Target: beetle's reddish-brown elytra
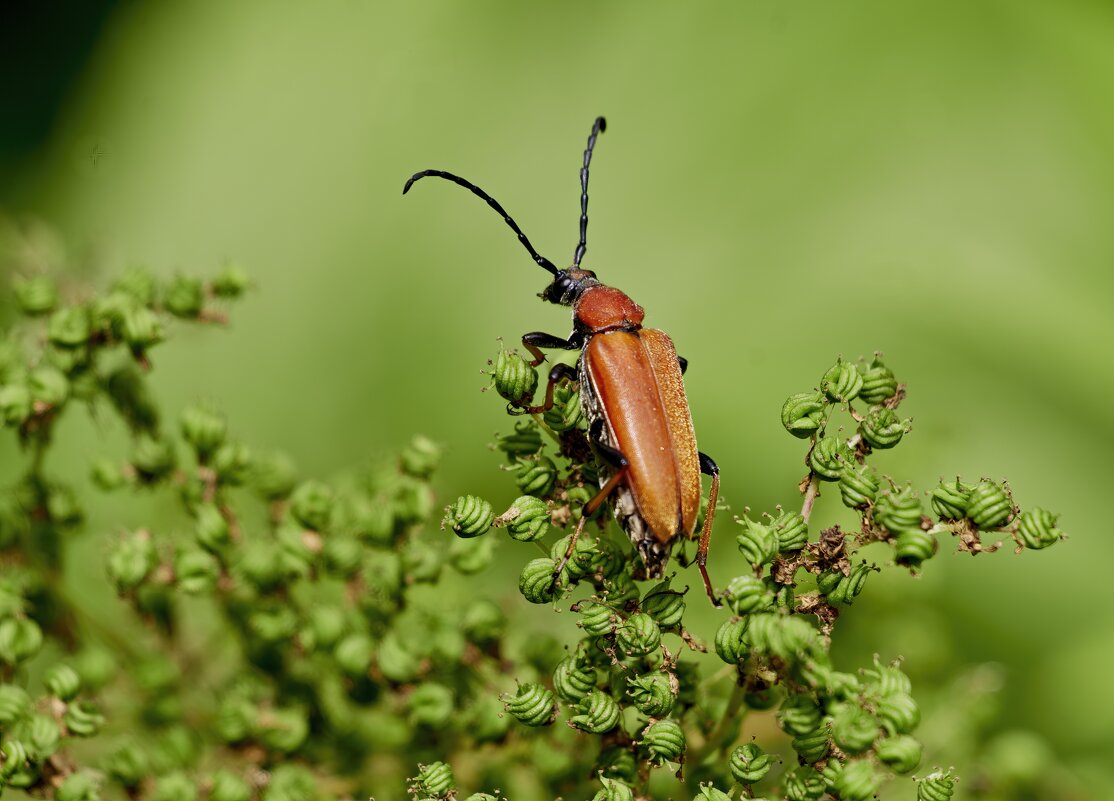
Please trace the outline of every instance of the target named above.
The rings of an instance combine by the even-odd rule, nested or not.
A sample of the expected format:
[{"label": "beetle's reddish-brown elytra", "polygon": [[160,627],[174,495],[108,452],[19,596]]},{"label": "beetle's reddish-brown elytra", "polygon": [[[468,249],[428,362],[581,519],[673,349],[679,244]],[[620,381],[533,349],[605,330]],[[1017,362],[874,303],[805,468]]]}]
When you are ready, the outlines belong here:
[{"label": "beetle's reddish-brown elytra", "polygon": [[574,331],[566,338],[535,331],[522,336],[522,344],[533,355],[532,367],[545,360],[542,349],[581,350],[577,368],[557,363],[550,372],[543,403],[522,408],[535,414],[552,408],[555,386],[562,381],[579,381],[581,402],[589,425],[589,439],[602,466],[599,492],[587,503],[553,580],[560,576],[586,523],[605,501],[611,500],[616,516],[642,558],[649,578],[660,577],[675,539],[694,536],[702,492],[701,474],[711,475],[709,499],[696,560],[710,600],[719,605],[705,566],[719,490],[719,471],[714,461],[698,450],[682,376],[687,362],[678,356],[671,339],[661,331],[642,327],[644,310],[622,291],[599,283],[594,272],[580,267],[586,248],[588,170],[598,135],[606,129],[602,116],[594,121],[581,168],[581,203],[580,236],[571,267],[561,270],[535,250],[528,238],[494,198],[461,177],[441,170],[425,170],[414,175],[404,185],[403,194],[418,180],[428,176],[442,177],[478,195],[502,216],[538,265],[553,275],[553,281],[540,295],[545,301],[573,307]]}]

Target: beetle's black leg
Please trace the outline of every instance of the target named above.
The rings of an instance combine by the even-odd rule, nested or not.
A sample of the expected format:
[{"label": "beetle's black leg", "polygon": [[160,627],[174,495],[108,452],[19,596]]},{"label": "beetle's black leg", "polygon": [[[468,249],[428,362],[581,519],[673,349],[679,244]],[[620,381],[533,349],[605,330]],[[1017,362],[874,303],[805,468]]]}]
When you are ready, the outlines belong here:
[{"label": "beetle's black leg", "polygon": [[613,468],[613,473],[597,494],[584,505],[581,515],[562,560],[554,571],[552,588],[556,586],[560,576],[574,552],[575,548],[587,519],[594,516],[604,502],[625,478],[629,462],[621,452],[602,441],[603,420],[595,420],[592,425],[589,434],[589,439],[598,452],[601,459]]},{"label": "beetle's black leg", "polygon": [[687,369],[688,365],[688,360],[682,356],[678,356],[678,361],[681,373],[684,375]]},{"label": "beetle's black leg", "polygon": [[543,404],[536,406],[526,406],[522,404],[508,404],[508,410],[513,406],[518,406],[523,409],[525,413],[538,414],[549,410],[554,404],[554,390],[557,383],[564,379],[576,381],[578,377],[576,367],[564,364],[556,364],[550,370]]},{"label": "beetle's black leg", "polygon": [[525,349],[530,352],[533,358],[529,365],[534,368],[546,359],[540,348],[554,349],[575,350],[581,349],[583,345],[583,338],[579,333],[575,332],[566,339],[542,332],[526,333],[522,338],[522,343]]},{"label": "beetle's black leg", "polygon": [[702,529],[697,557],[697,563],[709,598],[714,606],[718,607],[722,605],[721,601],[716,597],[706,566],[714,517],[718,500],[720,479],[718,465],[708,456],[700,451],[699,460],[701,473],[711,476],[711,485],[707,509]]}]

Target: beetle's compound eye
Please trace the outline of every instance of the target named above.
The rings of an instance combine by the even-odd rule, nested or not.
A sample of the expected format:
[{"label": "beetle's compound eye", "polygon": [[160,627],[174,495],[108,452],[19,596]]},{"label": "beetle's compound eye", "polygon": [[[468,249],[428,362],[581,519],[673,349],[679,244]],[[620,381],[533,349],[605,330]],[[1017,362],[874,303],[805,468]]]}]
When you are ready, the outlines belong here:
[{"label": "beetle's compound eye", "polygon": [[570,294],[575,287],[576,283],[570,276],[569,271],[563,270],[558,272],[554,280],[539,296],[545,301],[560,305],[571,302]]}]

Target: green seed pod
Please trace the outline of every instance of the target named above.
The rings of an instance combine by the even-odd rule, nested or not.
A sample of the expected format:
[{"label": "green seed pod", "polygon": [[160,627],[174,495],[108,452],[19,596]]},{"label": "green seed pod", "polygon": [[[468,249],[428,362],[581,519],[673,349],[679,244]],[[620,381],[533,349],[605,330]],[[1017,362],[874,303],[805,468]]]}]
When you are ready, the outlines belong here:
[{"label": "green seed pod", "polygon": [[250,801],[252,794],[252,788],[243,778],[225,769],[220,769],[213,774],[210,780],[210,786],[209,801]]},{"label": "green seed pod", "polygon": [[500,350],[495,362],[492,374],[495,388],[499,395],[513,404],[526,405],[532,400],[538,384],[537,372],[515,351]]},{"label": "green seed pod", "polygon": [[314,801],[317,797],[316,783],[313,775],[308,768],[295,764],[288,763],[279,765],[270,772],[270,782],[267,788],[262,792],[261,801]]},{"label": "green seed pod", "polygon": [[579,714],[572,716],[569,721],[571,726],[585,732],[595,734],[602,734],[612,730],[617,726],[620,718],[620,708],[618,704],[609,694],[593,688],[582,699],[577,707]]},{"label": "green seed pod", "polygon": [[516,475],[515,482],[520,491],[525,495],[544,497],[550,495],[553,491],[557,476],[557,468],[553,461],[545,456],[540,455],[532,459],[520,459],[515,468]]},{"label": "green seed pod", "polygon": [[834,437],[823,437],[817,440],[808,457],[808,462],[811,470],[819,479],[827,481],[838,481],[845,468],[854,463],[854,454],[840,436]]},{"label": "green seed pod", "polygon": [[633,791],[631,787],[621,781],[601,775],[599,779],[604,788],[598,791],[593,797],[592,801],[633,801],[634,797]]},{"label": "green seed pod", "polygon": [[497,448],[505,453],[512,461],[519,457],[527,457],[536,455],[541,449],[543,444],[541,434],[536,424],[530,420],[525,420],[515,424],[513,433],[506,435],[497,435]]},{"label": "green seed pod", "polygon": [[726,793],[716,788],[710,783],[700,785],[700,793],[696,798],[705,801],[731,801],[731,797]]},{"label": "green seed pod", "polygon": [[150,801],[197,801],[198,791],[196,785],[182,772],[176,771],[156,778],[154,787],[149,796]]},{"label": "green seed pod", "polygon": [[574,384],[562,384],[555,387],[553,407],[543,413],[543,420],[552,430],[559,433],[571,430],[581,425],[584,419],[579,390]]},{"label": "green seed pod", "polygon": [[648,717],[659,718],[666,716],[673,709],[676,699],[676,692],[671,675],[663,671],[654,671],[643,675],[635,677],[628,682],[627,691],[637,709]]},{"label": "green seed pod", "polygon": [[821,380],[821,389],[832,402],[842,403],[854,400],[863,388],[864,380],[856,366],[838,359],[836,363],[824,375]]},{"label": "green seed pod", "polygon": [[142,267],[131,267],[112,284],[112,289],[144,306],[149,306],[154,303],[157,291],[157,285],[154,277],[150,271]]},{"label": "green seed pod", "polygon": [[297,627],[297,618],[293,610],[284,606],[265,606],[252,612],[248,621],[249,630],[264,643],[277,643],[293,636]]},{"label": "green seed pod", "polygon": [[824,594],[830,603],[841,603],[851,605],[854,599],[861,593],[868,575],[875,569],[865,563],[860,564],[852,567],[849,575],[845,576],[837,570],[824,573],[819,576],[817,580],[818,589]]},{"label": "green seed pod", "polygon": [[334,656],[337,665],[343,673],[351,677],[367,676],[375,650],[374,644],[370,637],[363,633],[353,633],[342,639],[335,647]]},{"label": "green seed pod", "polygon": [[397,483],[393,500],[395,517],[404,525],[428,520],[434,511],[434,498],[432,490],[427,482],[407,476],[400,476]]},{"label": "green seed pod", "polygon": [[577,655],[572,655],[559,662],[554,672],[553,679],[554,688],[558,696],[567,703],[574,704],[578,703],[591,691],[595,689],[597,682],[597,676],[596,669]]},{"label": "green seed pod", "polygon": [[24,689],[16,685],[0,684],[0,726],[6,728],[22,719],[31,710],[31,698]]},{"label": "green seed pod", "polygon": [[[575,582],[594,571],[595,563],[599,554],[594,540],[586,536],[581,536],[577,541],[572,554],[565,565],[564,572],[568,576],[569,580]],[[564,559],[572,536],[572,533],[554,543],[550,550],[550,558],[559,566]]]},{"label": "green seed pod", "polygon": [[490,503],[476,496],[467,495],[459,497],[453,504],[447,507],[442,526],[449,526],[458,537],[467,538],[475,537],[486,533],[490,528],[495,517]]},{"label": "green seed pod", "polygon": [[239,265],[233,263],[224,265],[221,271],[210,283],[210,289],[215,296],[227,299],[237,299],[250,287],[250,278],[246,271]]},{"label": "green seed pod", "polygon": [[33,401],[54,408],[62,406],[70,395],[70,383],[64,373],[52,366],[43,366],[31,371],[28,377],[28,385]]},{"label": "green seed pod", "polygon": [[937,769],[924,778],[918,780],[917,791],[917,801],[948,801],[952,797],[957,779],[952,776],[950,772]]},{"label": "green seed pod", "polygon": [[865,418],[859,425],[859,430],[863,438],[872,448],[880,450],[895,447],[910,429],[911,421],[899,419],[894,411],[884,406],[874,406],[868,412]]},{"label": "green seed pod", "polygon": [[664,762],[675,762],[679,760],[686,750],[686,739],[683,729],[676,721],[666,718],[652,723],[643,730],[641,744],[651,761],[660,764]]},{"label": "green seed pod", "polygon": [[403,570],[408,580],[412,582],[423,583],[436,583],[439,579],[443,564],[442,559],[443,555],[442,551],[424,540],[412,539],[406,545],[401,553]]},{"label": "green seed pod", "polygon": [[897,391],[897,381],[892,371],[876,356],[868,366],[859,368],[863,379],[863,384],[859,396],[868,403],[874,405],[883,403],[893,397]]},{"label": "green seed pod", "polygon": [[205,503],[196,507],[194,514],[196,520],[195,533],[199,545],[208,551],[215,552],[221,552],[231,543],[231,533],[229,524],[215,504]]},{"label": "green seed pod", "polygon": [[88,309],[84,307],[70,307],[60,309],[53,314],[49,322],[47,336],[51,343],[61,348],[77,348],[87,343],[91,334],[91,323]]},{"label": "green seed pod", "polygon": [[294,752],[304,744],[309,732],[309,724],[306,711],[296,708],[270,709],[263,713],[257,721],[256,728],[256,736],[265,747],[284,753]]},{"label": "green seed pod", "polygon": [[492,563],[498,541],[493,538],[480,538],[478,539],[454,539],[449,548],[449,561],[453,568],[463,575],[473,575],[484,570]]},{"label": "green seed pod", "polygon": [[922,755],[922,746],[919,741],[907,735],[900,735],[881,739],[875,743],[875,753],[879,760],[896,773],[905,774],[915,769],[920,762]]},{"label": "green seed pod", "polygon": [[123,309],[120,318],[119,332],[121,337],[134,353],[142,353],[165,339],[165,332],[162,324],[154,312],[145,307],[132,307]]},{"label": "green seed pod", "polygon": [[802,735],[813,731],[820,725],[822,718],[821,710],[812,698],[804,694],[792,694],[785,700],[779,709],[777,719],[783,730],[792,735]]},{"label": "green seed pod", "polygon": [[33,400],[31,392],[28,386],[22,383],[10,383],[0,387],[0,421],[5,425],[15,427],[23,424],[31,415],[33,408]]},{"label": "green seed pod", "polygon": [[44,685],[51,694],[63,701],[71,701],[81,689],[81,678],[75,669],[68,664],[60,663],[51,667],[44,676]]},{"label": "green seed pod", "polygon": [[636,603],[640,597],[640,593],[629,572],[624,571],[603,581],[603,589],[600,595],[607,604],[617,609],[625,609]]},{"label": "green seed pod", "polygon": [[738,664],[749,652],[749,646],[745,637],[748,626],[749,618],[733,618],[723,622],[717,630],[714,640],[714,645],[717,655],[725,662],[729,664]]},{"label": "green seed pod", "polygon": [[895,693],[881,697],[876,704],[876,714],[890,735],[910,733],[920,721],[920,713],[919,708],[912,696],[906,693]]},{"label": "green seed pod", "polygon": [[505,521],[508,533],[512,539],[524,542],[530,542],[538,540],[547,532],[550,520],[548,507],[545,501],[531,495],[525,495],[516,499],[508,510],[500,516],[499,521]]},{"label": "green seed pod", "polygon": [[752,743],[748,743],[737,747],[731,752],[729,762],[729,769],[734,780],[740,784],[749,785],[756,783],[765,777],[769,771],[774,759],[771,755],[766,753],[758,746]]},{"label": "green seed pod", "polygon": [[777,555],[779,544],[778,536],[771,527],[751,520],[744,517],[740,522],[743,528],[736,536],[736,541],[740,552],[749,563],[757,567],[772,562]]},{"label": "green seed pod", "polygon": [[454,698],[452,690],[445,685],[433,682],[424,682],[416,687],[407,700],[407,704],[411,724],[436,728],[444,727],[452,717],[454,709]]},{"label": "green seed pod", "polygon": [[647,591],[640,604],[641,610],[651,616],[662,629],[673,629],[679,626],[683,617],[685,610],[684,592],[677,591],[670,589],[670,580],[666,579]]},{"label": "green seed pod", "polygon": [[808,524],[800,513],[791,510],[782,512],[772,523],[772,528],[778,540],[778,549],[782,554],[801,550],[808,541]]},{"label": "green seed pod", "polygon": [[833,716],[831,727],[832,739],[847,754],[857,754],[869,749],[880,733],[878,724],[872,716],[861,708],[853,704],[844,704]]},{"label": "green seed pod", "polygon": [[772,597],[763,581],[750,574],[743,574],[732,579],[724,592],[724,599],[729,608],[736,614],[741,615],[766,610],[772,605]]},{"label": "green seed pod", "polygon": [[432,440],[422,435],[415,435],[400,454],[400,468],[406,474],[419,479],[428,479],[439,465],[443,454],[443,448]]},{"label": "green seed pod", "polygon": [[27,787],[34,782],[35,776],[25,776],[29,780],[25,783],[16,780],[25,777],[20,774],[27,774],[29,766],[27,764],[30,756],[24,743],[17,739],[7,739],[0,748],[0,782],[4,782],[14,787]]},{"label": "green seed pod", "polygon": [[792,741],[792,747],[798,754],[804,763],[814,763],[823,758],[830,750],[830,738],[828,726],[823,723],[811,731],[794,737]]},{"label": "green seed pod", "polygon": [[37,275],[30,278],[13,282],[13,288],[16,299],[22,313],[29,316],[39,316],[49,313],[58,304],[58,294],[57,287],[54,281],[46,276]]},{"label": "green seed pod", "polygon": [[919,528],[913,528],[901,532],[894,542],[895,563],[913,568],[917,568],[936,553],[938,546],[937,540],[932,533]]},{"label": "green seed pod", "polygon": [[295,487],[297,479],[296,467],[291,457],[281,452],[271,452],[256,458],[253,462],[250,481],[256,492],[266,500],[274,502],[288,497]]},{"label": "green seed pod", "polygon": [[619,616],[610,606],[589,601],[579,603],[579,619],[577,623],[589,636],[600,637],[608,635],[614,632],[621,620]]},{"label": "green seed pod", "polygon": [[117,675],[117,665],[113,652],[106,648],[95,646],[89,646],[73,656],[74,667],[80,675],[83,687],[94,691],[105,686]]},{"label": "green seed pod", "polygon": [[824,422],[823,412],[826,404],[823,395],[813,392],[795,394],[789,397],[783,405],[781,413],[782,424],[790,434],[801,439],[806,438],[812,435],[820,429]]},{"label": "green seed pod", "polygon": [[1055,527],[1059,517],[1041,508],[1035,508],[1026,511],[1020,515],[1017,534],[1020,541],[1025,547],[1035,550],[1043,549],[1057,542],[1066,536],[1064,532]]},{"label": "green seed pod", "polygon": [[186,594],[199,595],[212,593],[220,576],[220,565],[212,554],[206,551],[195,548],[184,548],[178,552],[175,559],[174,568],[178,588]]},{"label": "green seed pod", "polygon": [[71,703],[67,705],[66,711],[63,716],[63,721],[70,734],[81,737],[91,737],[98,733],[105,723],[105,718],[93,704],[86,702]]},{"label": "green seed pod", "polygon": [[520,684],[514,696],[503,696],[504,706],[507,712],[527,726],[536,727],[549,725],[555,720],[557,713],[557,706],[554,699],[553,693],[536,683]]},{"label": "green seed pod", "polygon": [[136,441],[130,461],[140,481],[146,484],[153,484],[167,477],[173,470],[176,464],[176,458],[174,450],[170,443],[142,434]]},{"label": "green seed pod", "polygon": [[920,500],[908,486],[896,491],[887,490],[880,493],[873,508],[873,517],[876,522],[896,535],[902,531],[919,527],[921,523],[922,511]]},{"label": "green seed pod", "polygon": [[108,754],[103,763],[103,769],[114,780],[127,788],[133,788],[140,784],[150,770],[149,761],[145,752],[133,742],[126,742],[117,746]]},{"label": "green seed pod", "polygon": [[911,682],[908,676],[901,670],[898,662],[887,664],[882,664],[876,655],[873,668],[864,670],[865,689],[869,694],[880,697],[898,694],[908,694],[911,690]]},{"label": "green seed pod", "polygon": [[321,482],[310,480],[302,483],[292,492],[290,510],[296,520],[301,524],[314,531],[323,531],[327,528],[332,511],[333,503],[333,492],[331,488]]},{"label": "green seed pod", "polygon": [[519,579],[519,591],[530,603],[543,604],[552,602],[562,593],[567,583],[567,578],[563,572],[555,581],[555,574],[558,564],[552,559],[543,557],[529,561],[521,572]]},{"label": "green seed pod", "polygon": [[661,630],[656,621],[649,615],[645,613],[637,613],[630,616],[623,625],[619,626],[616,632],[616,642],[621,652],[628,657],[644,656],[656,651],[661,642]]},{"label": "green seed pod", "polygon": [[930,500],[933,511],[940,517],[945,519],[958,520],[967,516],[971,492],[975,485],[965,484],[957,478],[953,483],[943,482],[932,491]]},{"label": "green seed pod", "polygon": [[182,435],[198,455],[199,460],[204,463],[224,442],[227,431],[227,424],[223,417],[210,408],[202,405],[191,405],[184,410],[181,417],[181,427]]},{"label": "green seed pod", "polygon": [[41,648],[43,641],[43,634],[37,622],[28,618],[8,618],[0,621],[0,662],[9,665],[16,665],[33,657]]},{"label": "green seed pod", "polygon": [[882,776],[878,774],[873,764],[866,760],[852,760],[844,765],[833,783],[833,787],[841,801],[867,801],[876,794],[882,783]]},{"label": "green seed pod", "polygon": [[460,626],[466,638],[477,645],[486,645],[496,642],[503,634],[506,628],[506,618],[499,606],[487,599],[475,599],[468,604],[463,614]]},{"label": "green seed pod", "polygon": [[786,774],[784,781],[784,792],[788,801],[815,801],[825,793],[826,787],[824,780],[817,771],[809,767],[799,766]]},{"label": "green seed pod", "polygon": [[195,319],[200,315],[204,302],[202,282],[198,279],[179,275],[174,278],[166,288],[163,300],[164,308],[173,315],[185,319]]},{"label": "green seed pod", "polygon": [[61,734],[58,723],[50,716],[38,713],[34,713],[27,718],[17,732],[13,732],[24,744],[27,750],[28,759],[33,762],[43,762],[56,752],[60,742]]},{"label": "green seed pod", "polygon": [[[487,695],[482,695],[476,699],[465,714],[466,731],[476,743],[499,742],[505,738],[510,726],[510,718],[505,714],[503,705],[497,698]],[[410,731],[405,731],[405,739],[409,741]]]},{"label": "green seed pod", "polygon": [[638,772],[638,767],[634,753],[628,747],[616,746],[603,747],[595,764],[595,772],[601,776],[601,781],[605,777],[617,780],[626,783],[633,783],[637,780]]},{"label": "green seed pod", "polygon": [[55,801],[100,801],[101,797],[98,776],[91,770],[79,770],[66,777],[54,792],[53,797]]},{"label": "green seed pod", "polygon": [[967,514],[976,527],[982,530],[990,530],[1003,526],[1010,521],[1013,515],[1013,504],[1007,488],[989,480],[983,479],[970,493]]},{"label": "green seed pod", "polygon": [[376,661],[380,672],[390,681],[401,684],[413,681],[418,675],[421,669],[420,659],[405,646],[394,632],[388,632],[380,642]]}]

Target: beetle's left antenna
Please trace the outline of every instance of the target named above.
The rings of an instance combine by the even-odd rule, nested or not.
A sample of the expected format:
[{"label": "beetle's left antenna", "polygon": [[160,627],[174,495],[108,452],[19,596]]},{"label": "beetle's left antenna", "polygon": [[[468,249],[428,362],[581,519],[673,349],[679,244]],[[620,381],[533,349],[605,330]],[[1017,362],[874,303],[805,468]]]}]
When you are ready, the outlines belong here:
[{"label": "beetle's left antenna", "polygon": [[574,268],[579,268],[583,257],[586,251],[586,243],[588,192],[588,186],[589,166],[598,135],[606,130],[606,119],[601,116],[594,121],[584,154],[583,165],[580,172],[581,190],[580,238],[574,256]]},{"label": "beetle's left antenna", "polygon": [[445,171],[437,170],[425,170],[417,173],[407,180],[404,186],[403,192],[404,196],[416,181],[428,176],[439,177],[450,181],[467,189],[487,202],[504,220],[517,235],[519,240],[528,251],[536,263],[551,274],[556,275],[559,271],[548,259],[538,253],[516,223],[497,201],[477,186],[460,177]]}]

